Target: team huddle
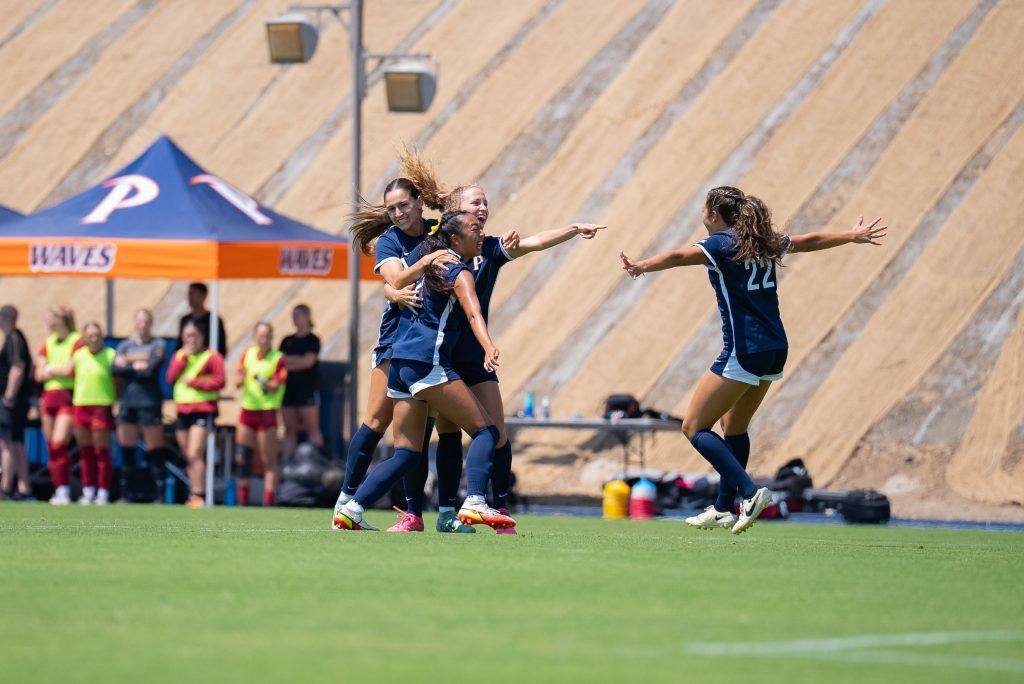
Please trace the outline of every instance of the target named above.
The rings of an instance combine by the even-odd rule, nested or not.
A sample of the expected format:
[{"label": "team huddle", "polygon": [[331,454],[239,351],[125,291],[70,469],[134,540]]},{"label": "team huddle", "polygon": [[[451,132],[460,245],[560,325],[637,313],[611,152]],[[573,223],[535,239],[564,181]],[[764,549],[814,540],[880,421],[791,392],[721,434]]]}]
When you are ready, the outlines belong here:
[{"label": "team huddle", "polygon": [[[484,190],[475,184],[444,191],[430,165],[408,152],[403,156],[405,175],[387,184],[381,205],[364,206],[352,216],[353,241],[364,253],[376,256],[374,270],[384,279],[386,300],[377,344],[373,351],[369,397],[364,421],[351,440],[343,488],[334,509],[332,525],[337,530],[375,530],[362,513],[403,480],[408,506],[390,532],[423,531],[423,493],[428,471],[428,446],[433,429],[437,428],[438,533],[472,533],[476,524],[514,535],[516,522],[506,510],[513,454],[505,430],[497,373],[500,353],[490,336],[487,323],[490,299],[501,267],[526,253],[546,249],[576,237],[594,238],[605,226],[579,223],[522,238],[513,230],[498,238],[483,233],[490,212]],[[770,491],[756,487],[746,471],[751,446],[746,429],[772,382],[782,377],[788,346],[778,307],[776,269],[787,254],[827,249],[850,243],[878,244],[888,227],[860,222],[849,232],[815,232],[791,236],[776,232],[769,209],[761,200],[729,186],[711,189],[701,214],[709,237],[692,246],[635,261],[620,253],[622,266],[632,278],[676,266],[705,265],[723,318],[724,349],[695,390],[682,427],[692,445],[722,476],[717,502],[686,523],[706,529],[724,527],[737,534],[748,529],[771,501]],[[389,425],[393,428],[394,456],[369,469],[375,450]],[[472,437],[465,459],[467,497],[457,505],[463,470],[462,431]],[[423,218],[425,207],[442,212],[439,221]],[[723,436],[711,430],[720,421]],[[493,507],[485,497],[490,486]],[[732,512],[739,494],[738,516]]]}]

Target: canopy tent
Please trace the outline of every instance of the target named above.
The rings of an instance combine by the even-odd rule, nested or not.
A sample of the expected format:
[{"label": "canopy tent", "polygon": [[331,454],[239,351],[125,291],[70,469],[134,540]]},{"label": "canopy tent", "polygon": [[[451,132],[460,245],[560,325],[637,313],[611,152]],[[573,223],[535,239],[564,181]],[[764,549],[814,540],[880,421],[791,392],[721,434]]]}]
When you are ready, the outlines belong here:
[{"label": "canopy tent", "polygon": [[160,138],[134,161],[103,182],[63,202],[33,214],[4,223],[0,235],[0,275],[23,275],[100,276],[110,278],[148,278],[202,280],[293,277],[346,279],[348,240],[316,229],[274,212],[222,179],[206,172],[165,136]]},{"label": "canopy tent", "polygon": [[[222,179],[206,172],[168,138],[162,136],[135,160],[103,182],[67,200],[29,216],[17,217],[0,224],[0,276],[77,276],[113,278],[149,278],[211,281],[211,317],[216,321],[219,313],[219,280],[245,278],[291,278],[346,279],[348,272],[349,240],[326,233],[274,212]],[[207,451],[207,499],[212,505],[214,437],[211,433]],[[363,263],[359,269],[364,279],[374,279],[371,264]],[[217,349],[218,326],[212,325],[209,347]],[[111,317],[112,289],[108,289],[108,322]]]},{"label": "canopy tent", "polygon": [[21,214],[2,205],[0,205],[0,223],[7,222],[21,217]]}]

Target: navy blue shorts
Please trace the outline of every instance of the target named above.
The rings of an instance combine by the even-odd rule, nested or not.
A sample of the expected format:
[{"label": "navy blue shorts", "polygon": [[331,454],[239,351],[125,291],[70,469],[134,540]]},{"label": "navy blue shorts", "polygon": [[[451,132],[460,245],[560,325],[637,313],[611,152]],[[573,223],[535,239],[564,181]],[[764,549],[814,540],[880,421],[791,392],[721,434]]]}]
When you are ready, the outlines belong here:
[{"label": "navy blue shorts", "polygon": [[731,353],[724,349],[710,368],[712,372],[720,376],[733,380],[756,386],[763,380],[775,381],[783,378],[783,370],[788,354],[788,349],[773,350],[737,355],[734,348]]},{"label": "navy blue shorts", "polygon": [[459,374],[445,361],[438,365],[417,361],[402,359],[392,359],[389,373],[387,395],[393,399],[404,399],[415,398],[423,390],[452,381],[461,379]]},{"label": "navy blue shorts", "polygon": [[372,352],[372,362],[371,369],[375,368],[384,361],[392,358],[392,344],[385,344],[383,345],[378,345]]},{"label": "navy blue shorts", "polygon": [[453,365],[460,377],[466,385],[471,387],[488,381],[498,382],[498,377],[495,371],[489,371],[484,368],[482,356],[479,360],[465,361],[455,361]]}]

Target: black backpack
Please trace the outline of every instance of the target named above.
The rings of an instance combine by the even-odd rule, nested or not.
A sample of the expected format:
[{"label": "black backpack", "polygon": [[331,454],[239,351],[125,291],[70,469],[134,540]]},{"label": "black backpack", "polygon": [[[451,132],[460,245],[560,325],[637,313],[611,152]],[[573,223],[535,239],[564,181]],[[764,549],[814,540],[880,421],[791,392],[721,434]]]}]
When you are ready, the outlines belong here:
[{"label": "black backpack", "polygon": [[872,524],[887,523],[890,518],[890,502],[886,496],[874,490],[853,490],[848,492],[840,508],[844,520],[849,523],[868,523]]}]

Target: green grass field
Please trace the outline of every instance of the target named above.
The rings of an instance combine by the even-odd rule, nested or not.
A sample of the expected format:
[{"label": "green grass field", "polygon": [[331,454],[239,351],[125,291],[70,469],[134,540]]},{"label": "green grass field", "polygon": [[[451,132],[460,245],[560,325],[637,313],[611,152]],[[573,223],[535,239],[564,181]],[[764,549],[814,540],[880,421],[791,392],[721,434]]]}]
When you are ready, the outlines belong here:
[{"label": "green grass field", "polygon": [[[473,535],[339,533],[328,530],[328,511],[239,509],[196,511],[158,506],[54,507],[43,504],[4,504],[0,506],[0,577],[4,586],[0,624],[3,682],[57,681],[224,682],[479,681],[812,682],[1020,682],[1024,676],[1024,534],[760,524],[743,536],[689,530],[677,522],[607,522],[603,520],[522,516],[519,536]],[[389,524],[391,515],[379,511],[369,520]]]}]

